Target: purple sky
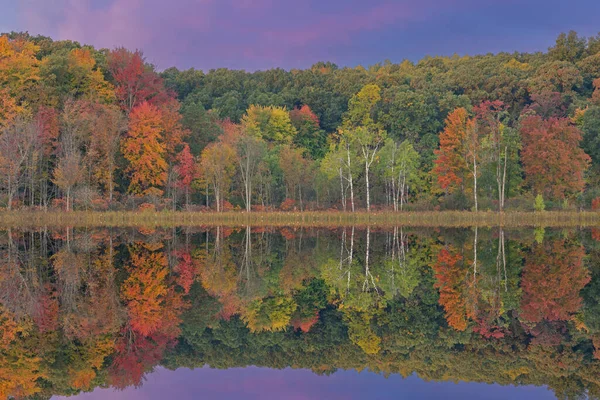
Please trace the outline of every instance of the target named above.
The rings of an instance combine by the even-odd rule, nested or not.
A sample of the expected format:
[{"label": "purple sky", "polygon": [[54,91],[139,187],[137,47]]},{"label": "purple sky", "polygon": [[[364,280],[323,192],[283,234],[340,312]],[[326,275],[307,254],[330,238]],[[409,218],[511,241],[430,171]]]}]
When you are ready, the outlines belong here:
[{"label": "purple sky", "polygon": [[339,371],[330,376],[318,376],[307,370],[275,370],[263,368],[249,367],[242,369],[217,370],[206,368],[193,370],[185,369],[170,371],[160,368],[148,376],[146,381],[141,388],[116,391],[109,389],[98,389],[93,392],[73,397],[54,397],[53,400],[160,400],[165,399],[190,400],[194,399],[251,400],[307,400],[311,399],[346,400],[370,399],[374,400],[399,399],[436,399],[457,400],[483,398],[490,400],[548,400],[556,398],[546,387],[523,386],[519,387],[494,385],[476,383],[426,382],[414,376],[404,379],[397,375],[392,375],[386,379],[381,375],[368,372]]},{"label": "purple sky", "polygon": [[109,48],[120,46],[142,49],[149,60],[162,69],[170,67],[208,69],[222,67],[252,70],[276,67],[291,68],[305,68],[318,61],[332,61],[342,66],[369,65],[388,59],[395,62],[405,59],[417,60],[426,55],[476,54],[485,52],[546,50],[561,31],[575,30],[587,36],[596,34],[599,30],[600,1],[596,0],[286,0],[0,0],[0,31],[21,30],[47,35],[57,39],[69,39]]}]

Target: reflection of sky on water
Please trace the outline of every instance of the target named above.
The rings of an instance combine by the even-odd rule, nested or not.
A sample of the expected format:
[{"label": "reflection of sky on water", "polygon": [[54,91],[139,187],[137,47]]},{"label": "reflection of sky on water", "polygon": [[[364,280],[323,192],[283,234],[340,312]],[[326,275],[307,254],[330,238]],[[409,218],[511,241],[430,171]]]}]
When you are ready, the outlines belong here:
[{"label": "reflection of sky on water", "polygon": [[[264,368],[251,367],[220,370],[206,368],[193,370],[185,369],[171,371],[158,367],[155,372],[148,375],[142,387],[138,389],[130,388],[123,391],[115,391],[111,389],[98,389],[93,392],[69,398],[76,400],[97,400],[104,399],[125,400],[174,399],[181,400],[202,398],[207,399],[259,399],[263,400],[288,399],[294,400],[317,399],[371,399],[475,399],[479,398],[492,399],[554,399],[553,394],[544,387],[523,386],[521,387],[493,385],[478,383],[426,382],[413,376],[405,380],[395,374],[387,378],[370,372],[340,371],[330,376],[318,376],[307,370],[273,370]],[[56,400],[64,398],[55,397]]]}]

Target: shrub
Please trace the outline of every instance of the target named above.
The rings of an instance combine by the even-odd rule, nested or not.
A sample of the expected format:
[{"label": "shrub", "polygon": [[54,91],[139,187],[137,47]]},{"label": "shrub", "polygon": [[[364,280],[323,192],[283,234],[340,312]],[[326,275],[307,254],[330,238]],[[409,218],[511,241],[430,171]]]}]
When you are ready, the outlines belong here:
[{"label": "shrub", "polygon": [[544,211],[546,207],[545,204],[543,197],[541,194],[538,194],[535,198],[534,203],[534,207],[535,211],[540,211],[538,212]]},{"label": "shrub", "polygon": [[290,211],[294,209],[295,207],[295,201],[292,199],[287,198],[281,203],[280,208],[283,211]]},{"label": "shrub", "polygon": [[156,211],[156,208],[154,204],[148,203],[141,203],[143,204],[139,205],[138,210],[142,212],[152,212]]}]

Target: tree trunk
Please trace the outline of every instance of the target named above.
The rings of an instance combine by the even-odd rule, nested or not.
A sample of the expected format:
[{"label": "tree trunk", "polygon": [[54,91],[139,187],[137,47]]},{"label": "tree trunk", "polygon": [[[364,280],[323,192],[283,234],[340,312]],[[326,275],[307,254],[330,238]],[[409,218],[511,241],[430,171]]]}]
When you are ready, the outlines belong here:
[{"label": "tree trunk", "polygon": [[504,209],[505,204],[506,188],[506,181],[507,165],[507,161],[508,157],[507,148],[509,146],[506,146],[505,149],[504,164],[502,182],[502,190],[500,202],[500,210],[503,211]]},{"label": "tree trunk", "polygon": [[216,204],[217,206],[217,212],[221,212],[221,206],[220,193],[220,189],[218,185],[216,183],[214,186]]},{"label": "tree trunk", "polygon": [[10,211],[12,208],[12,180],[10,175],[9,173],[8,180],[8,190],[7,197],[8,195],[7,202],[7,209]]},{"label": "tree trunk", "polygon": [[347,159],[348,175],[348,179],[350,188],[351,202],[351,208],[352,212],[355,212],[354,196],[353,185],[353,179],[352,175],[351,166],[350,152],[349,145],[347,145]]},{"label": "tree trunk", "polygon": [[474,154],[473,157],[473,169],[474,189],[474,194],[475,210],[477,213],[478,209],[477,188],[477,167],[476,158]]},{"label": "tree trunk", "polygon": [[367,208],[367,212],[370,212],[370,196],[369,177],[369,166],[368,162],[365,162],[365,180],[366,184]]},{"label": "tree trunk", "polygon": [[340,165],[339,172],[340,179],[341,195],[343,211],[345,212],[347,207],[345,195],[345,191],[343,183],[343,175],[342,168]]},{"label": "tree trunk", "polygon": [[67,212],[70,211],[70,188],[69,186],[66,190],[66,210]]},{"label": "tree trunk", "polygon": [[113,182],[113,172],[112,167],[109,174],[109,204],[112,204],[113,198],[114,185]]}]

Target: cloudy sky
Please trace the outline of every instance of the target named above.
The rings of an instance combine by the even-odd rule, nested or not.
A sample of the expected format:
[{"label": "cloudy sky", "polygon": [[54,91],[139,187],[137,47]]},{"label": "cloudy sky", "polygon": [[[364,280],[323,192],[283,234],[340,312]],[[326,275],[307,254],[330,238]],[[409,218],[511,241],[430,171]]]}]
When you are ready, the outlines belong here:
[{"label": "cloudy sky", "polygon": [[149,60],[162,69],[170,67],[208,69],[222,67],[252,70],[276,67],[291,68],[305,68],[318,61],[332,61],[342,66],[369,65],[388,59],[395,62],[405,59],[417,60],[426,55],[477,54],[484,52],[547,50],[561,31],[575,30],[587,36],[600,32],[600,0],[281,0],[0,0],[0,31],[23,31],[110,48],[119,46],[142,49]]}]

